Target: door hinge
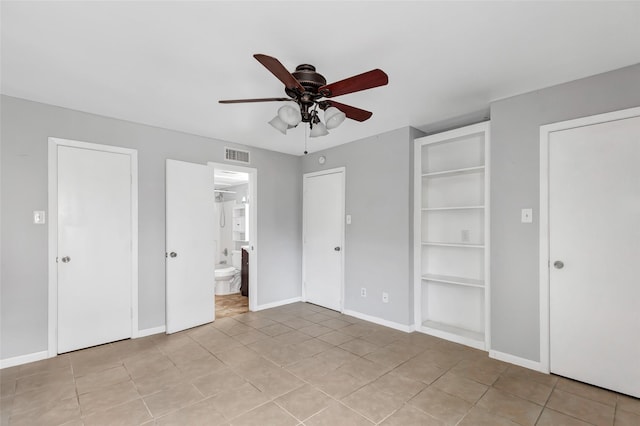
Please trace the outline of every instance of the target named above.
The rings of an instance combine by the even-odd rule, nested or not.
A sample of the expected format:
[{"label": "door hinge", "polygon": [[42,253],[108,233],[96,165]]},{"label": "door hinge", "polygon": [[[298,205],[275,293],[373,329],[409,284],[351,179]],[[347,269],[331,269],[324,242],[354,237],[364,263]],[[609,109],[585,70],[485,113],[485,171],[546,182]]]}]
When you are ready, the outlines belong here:
[{"label": "door hinge", "polygon": [[57,256],[55,259],[56,264],[57,263],[59,262],[59,258]]}]

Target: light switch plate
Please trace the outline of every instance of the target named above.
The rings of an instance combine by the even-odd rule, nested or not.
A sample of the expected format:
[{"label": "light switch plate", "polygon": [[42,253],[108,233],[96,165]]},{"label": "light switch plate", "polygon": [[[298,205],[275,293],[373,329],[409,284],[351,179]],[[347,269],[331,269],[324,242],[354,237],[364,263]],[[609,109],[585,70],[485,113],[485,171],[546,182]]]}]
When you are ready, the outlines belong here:
[{"label": "light switch plate", "polygon": [[43,211],[33,211],[33,223],[36,224],[45,224],[45,212]]},{"label": "light switch plate", "polygon": [[521,210],[521,223],[533,223],[532,210],[531,208],[526,208]]}]

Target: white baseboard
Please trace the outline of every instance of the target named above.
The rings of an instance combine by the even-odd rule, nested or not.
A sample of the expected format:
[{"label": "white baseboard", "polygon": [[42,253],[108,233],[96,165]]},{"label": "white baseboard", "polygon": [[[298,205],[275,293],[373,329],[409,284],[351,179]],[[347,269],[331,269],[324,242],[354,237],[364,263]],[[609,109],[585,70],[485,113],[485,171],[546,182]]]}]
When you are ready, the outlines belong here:
[{"label": "white baseboard", "polygon": [[157,327],[139,330],[136,336],[133,336],[133,338],[139,338],[157,334],[165,333],[166,331],[166,326],[161,326]]},{"label": "white baseboard", "polygon": [[[2,369],[50,358],[48,350],[9,358],[0,360],[0,369]],[[131,338],[139,338],[166,332],[166,327],[163,326],[139,330],[137,334]],[[52,355],[56,357],[56,354]]]},{"label": "white baseboard", "polygon": [[550,372],[544,368],[541,362],[526,359],[509,354],[493,350],[489,350],[489,357],[526,368],[547,374]]},{"label": "white baseboard", "polygon": [[301,301],[301,297],[294,297],[296,298],[287,299],[270,303],[259,305],[256,307],[256,311],[272,308],[276,307],[293,303],[299,302]]},{"label": "white baseboard", "polygon": [[24,364],[32,362],[39,361],[44,359],[49,358],[48,351],[44,351],[28,354],[0,360],[0,369],[2,369]]},{"label": "white baseboard", "polygon": [[357,318],[380,325],[395,329],[401,331],[408,333],[415,331],[415,325],[406,325],[390,321],[380,318],[364,314],[359,312],[348,310],[344,310],[343,314],[351,316]]}]

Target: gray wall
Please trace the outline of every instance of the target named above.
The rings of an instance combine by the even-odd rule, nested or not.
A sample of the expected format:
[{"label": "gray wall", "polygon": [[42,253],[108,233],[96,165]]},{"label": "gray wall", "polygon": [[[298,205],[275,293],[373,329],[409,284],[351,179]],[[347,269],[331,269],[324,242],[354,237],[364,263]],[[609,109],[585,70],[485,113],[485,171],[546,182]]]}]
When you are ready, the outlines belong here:
[{"label": "gray wall", "polygon": [[[169,158],[203,164],[209,161],[224,162],[223,146],[241,146],[225,142],[104,117],[9,97],[2,96],[1,165],[1,241],[2,249],[1,268],[0,359],[47,350],[47,226],[32,224],[32,210],[47,210],[47,137],[55,137],[138,149],[139,181],[139,328],[146,329],[164,325],[165,281],[164,256],[165,247],[164,170],[165,159]],[[251,167],[258,168],[258,235],[259,253],[258,268],[260,275],[258,305],[301,296],[301,178],[300,159],[294,156],[249,147],[251,153]]]},{"label": "gray wall", "polygon": [[[413,324],[412,282],[413,210],[412,204],[413,190],[413,169],[412,154],[414,137],[423,135],[419,131],[407,127],[304,156],[301,169],[305,173],[345,166],[346,170],[346,214],[352,215],[352,224],[345,227],[345,309],[406,325]],[[389,304],[382,304],[383,291],[389,292]],[[326,163],[320,167],[317,160],[320,155],[326,156]],[[367,287],[367,298],[360,297],[360,287]]]},{"label": "gray wall", "polygon": [[[618,70],[494,102],[491,106],[491,330],[492,349],[534,361],[540,361],[539,293],[539,126],[546,124],[633,107],[640,106],[640,64]],[[520,224],[520,208],[534,208],[534,224]]]}]

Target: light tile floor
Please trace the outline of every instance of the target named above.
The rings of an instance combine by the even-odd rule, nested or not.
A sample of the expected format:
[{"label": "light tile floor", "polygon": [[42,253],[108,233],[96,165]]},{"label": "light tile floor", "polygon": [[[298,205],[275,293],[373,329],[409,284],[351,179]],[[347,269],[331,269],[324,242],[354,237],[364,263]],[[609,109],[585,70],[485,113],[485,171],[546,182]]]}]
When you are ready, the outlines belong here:
[{"label": "light tile floor", "polygon": [[218,319],[215,323],[171,335],[159,335],[109,344],[63,355],[47,360],[1,370],[1,423],[13,425],[267,425],[487,425],[640,425],[640,400],[555,376],[546,375],[488,358],[486,353],[419,333],[407,334],[308,304],[298,303],[267,310]]}]

